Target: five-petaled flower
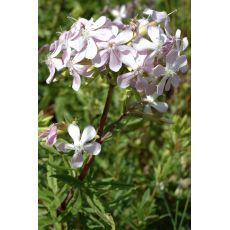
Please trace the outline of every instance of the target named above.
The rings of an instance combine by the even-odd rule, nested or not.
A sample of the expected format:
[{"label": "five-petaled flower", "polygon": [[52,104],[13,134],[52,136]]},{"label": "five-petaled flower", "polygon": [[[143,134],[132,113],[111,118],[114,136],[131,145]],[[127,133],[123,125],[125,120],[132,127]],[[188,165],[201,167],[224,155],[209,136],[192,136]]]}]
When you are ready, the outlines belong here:
[{"label": "five-petaled flower", "polygon": [[98,54],[93,61],[95,67],[100,67],[104,65],[109,61],[109,67],[112,71],[117,72],[119,71],[122,66],[122,64],[123,60],[127,58],[127,54],[130,53],[136,54],[136,50],[133,48],[127,45],[124,44],[128,42],[133,38],[133,33],[132,31],[127,29],[118,34],[115,38],[115,36],[107,42],[97,42],[98,46],[101,50]]},{"label": "five-petaled flower", "polygon": [[126,88],[131,85],[134,89],[135,87],[138,92],[143,92],[147,95],[149,95],[153,94],[156,88],[154,83],[155,81],[154,77],[150,76],[148,76],[153,70],[153,60],[152,58],[148,56],[146,52],[139,52],[136,57],[134,57],[130,54],[131,55],[127,55],[127,57],[124,61],[125,64],[129,66],[132,70],[132,71],[123,74],[119,76],[118,75],[117,81],[118,85],[122,88]]},{"label": "five-petaled flower", "polygon": [[153,95],[148,95],[144,98],[143,99],[144,102],[146,102],[145,109],[144,107],[144,112],[148,113],[152,113],[152,109],[150,108],[153,108],[160,112],[166,112],[168,108],[168,104],[164,102],[160,102],[156,100],[158,96],[155,92]]},{"label": "five-petaled flower", "polygon": [[94,141],[89,143],[89,141],[92,141],[96,136],[96,131],[93,126],[87,126],[83,131],[81,136],[80,134],[80,130],[78,126],[71,123],[68,127],[68,132],[72,139],[73,140],[73,144],[65,143],[61,143],[56,146],[59,151],[66,152],[73,150],[74,150],[74,154],[71,161],[72,166],[77,168],[82,166],[83,164],[83,159],[82,152],[84,151],[92,155],[97,155],[100,153],[101,149],[101,144],[97,142]]},{"label": "five-petaled flower", "polygon": [[185,55],[179,56],[178,51],[174,49],[167,54],[166,59],[166,67],[164,67],[161,65],[159,65],[155,67],[153,72],[155,76],[163,76],[163,77],[157,87],[157,94],[161,96],[164,90],[169,91],[172,84],[174,87],[178,87],[180,79],[177,73],[180,69],[183,73],[186,68],[187,70],[187,59]]},{"label": "five-petaled flower", "polygon": [[151,41],[151,42],[148,40],[142,37],[137,40],[136,43],[134,43],[135,48],[139,51],[150,50],[152,51],[151,56],[153,57],[157,55],[161,55],[164,47],[167,40],[167,36],[163,33],[163,30],[159,27],[161,26],[155,26],[157,27],[150,26],[148,29],[148,36],[150,37]]}]

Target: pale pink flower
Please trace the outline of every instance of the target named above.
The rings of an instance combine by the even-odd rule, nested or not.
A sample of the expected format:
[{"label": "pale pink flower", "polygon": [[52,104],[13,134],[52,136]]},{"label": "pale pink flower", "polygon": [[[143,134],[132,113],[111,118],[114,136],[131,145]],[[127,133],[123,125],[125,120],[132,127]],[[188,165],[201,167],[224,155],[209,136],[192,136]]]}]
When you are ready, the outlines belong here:
[{"label": "pale pink flower", "polygon": [[156,77],[163,76],[163,77],[157,87],[157,94],[160,95],[163,93],[164,89],[167,91],[170,90],[170,86],[173,85],[174,87],[178,87],[179,83],[180,80],[178,75],[177,74],[178,71],[182,71],[182,72],[187,69],[187,59],[185,55],[179,56],[177,50],[173,49],[167,54],[166,59],[166,67],[164,67],[161,65],[156,66],[153,71],[153,73]]},{"label": "pale pink flower", "polygon": [[138,53],[136,58],[131,55],[131,54],[127,55],[127,57],[124,61],[125,64],[129,66],[129,67],[133,70],[129,72],[118,76],[117,81],[118,85],[122,88],[126,88],[129,86],[136,88],[136,90],[140,92],[144,92],[146,94],[152,94],[155,90],[154,78],[152,77],[148,77],[148,75],[152,72],[153,68],[153,59],[148,56],[146,52],[141,52],[143,53]]},{"label": "pale pink flower", "polygon": [[125,44],[130,41],[133,37],[133,32],[130,30],[124,30],[115,37],[114,37],[107,42],[99,42],[97,43],[99,48],[101,49],[98,54],[93,61],[94,66],[97,67],[101,67],[105,65],[109,62],[109,67],[112,71],[117,72],[119,71],[122,66],[122,60],[126,58],[128,53],[132,53],[134,56],[137,52],[131,47]]},{"label": "pale pink flower", "polygon": [[161,26],[157,26],[155,27],[151,26],[149,27],[148,28],[148,36],[150,37],[151,41],[148,40],[142,37],[141,37],[134,43],[134,47],[139,51],[149,50],[152,51],[151,56],[161,55],[163,50],[163,48],[167,40],[167,36],[163,33],[163,30],[159,27]]},{"label": "pale pink flower", "polygon": [[117,19],[120,19],[118,20],[122,21],[122,19],[126,18],[128,13],[125,5],[120,6],[122,7],[117,7],[111,10],[112,15]]},{"label": "pale pink flower", "polygon": [[82,64],[77,62],[73,59],[74,60],[70,60],[66,63],[66,67],[69,69],[70,74],[73,76],[73,80],[72,87],[75,91],[78,91],[80,87],[81,83],[81,79],[80,76],[89,77],[91,77],[93,73],[92,71],[88,71],[91,66],[91,65]]},{"label": "pale pink flower", "polygon": [[153,95],[148,95],[144,98],[143,99],[143,100],[146,104],[144,108],[144,112],[147,113],[152,113],[152,109],[150,108],[153,108],[162,113],[167,111],[168,107],[168,104],[164,102],[160,102],[156,100],[158,96],[155,92]]},{"label": "pale pink flower", "polygon": [[55,70],[59,71],[60,70],[64,67],[62,60],[63,59],[57,58],[52,57],[52,55],[49,55],[46,61],[44,62],[47,64],[49,71],[49,75],[46,81],[47,84],[49,84],[53,81],[55,73]]},{"label": "pale pink flower", "polygon": [[94,127],[92,126],[87,126],[83,131],[81,136],[80,134],[80,130],[78,126],[71,123],[68,127],[68,132],[71,137],[73,141],[73,144],[63,143],[56,146],[59,151],[66,152],[73,150],[74,150],[74,154],[71,161],[72,165],[72,166],[77,168],[82,166],[83,164],[83,159],[82,152],[84,151],[92,155],[97,155],[99,154],[101,150],[101,146],[99,143],[95,142],[88,142],[94,139],[96,135],[96,131]]},{"label": "pale pink flower", "polygon": [[104,27],[106,24],[108,20],[105,16],[102,16],[94,22],[94,20],[93,19],[87,20],[83,18],[80,18],[79,21],[83,25],[80,31],[80,35],[76,38],[74,47],[77,52],[78,52],[75,57],[77,59],[80,61],[84,59],[85,58],[89,59],[93,59],[97,54],[98,50],[98,48],[96,44],[97,41],[108,41],[113,35],[111,26],[110,28],[106,28]]},{"label": "pale pink flower", "polygon": [[165,11],[159,12],[148,8],[144,10],[143,14],[147,15],[152,19],[150,20],[155,21],[159,23],[163,21],[167,18],[167,13]]}]

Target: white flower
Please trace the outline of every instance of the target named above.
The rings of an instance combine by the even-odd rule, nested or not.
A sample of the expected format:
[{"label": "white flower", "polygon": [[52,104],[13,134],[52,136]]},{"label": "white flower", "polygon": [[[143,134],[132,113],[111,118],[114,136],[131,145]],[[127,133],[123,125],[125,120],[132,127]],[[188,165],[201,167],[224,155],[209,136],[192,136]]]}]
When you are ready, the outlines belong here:
[{"label": "white flower", "polygon": [[180,80],[178,75],[177,74],[178,71],[184,72],[186,71],[188,67],[187,63],[187,59],[185,55],[179,56],[178,51],[174,49],[173,48],[166,56],[166,67],[164,67],[161,65],[160,64],[155,67],[153,71],[153,75],[157,77],[162,76],[163,76],[157,88],[158,95],[162,95],[162,94],[164,90],[169,91],[172,84],[174,87],[178,87]]},{"label": "white flower", "polygon": [[133,44],[134,46],[137,50],[138,51],[152,50],[152,52],[151,56],[153,56],[157,54],[161,54],[163,48],[165,43],[166,43],[167,39],[166,35],[165,35],[160,27],[160,26],[155,27],[151,26],[149,27],[148,28],[148,36],[150,37],[151,41],[148,40],[142,37],[140,38]]},{"label": "white flower", "polygon": [[71,160],[72,166],[77,168],[82,166],[83,164],[83,160],[82,151],[84,151],[92,155],[97,155],[99,154],[101,150],[101,145],[96,142],[86,143],[92,140],[96,135],[96,131],[93,126],[87,126],[83,131],[81,137],[80,134],[80,130],[78,126],[71,123],[68,127],[68,132],[71,137],[72,138],[74,143],[73,144],[63,143],[58,145],[57,148],[59,151],[66,152],[72,150],[76,151],[75,152]]},{"label": "white flower", "polygon": [[151,107],[157,110],[162,113],[167,111],[168,107],[168,104],[164,102],[160,102],[156,101],[156,98],[159,96],[156,94],[151,95],[153,96],[145,96],[147,97],[143,99],[143,101],[148,103],[145,105],[144,112],[148,113],[152,113]]},{"label": "white flower", "polygon": [[151,17],[152,20],[157,22],[159,23],[163,21],[167,18],[167,13],[165,11],[159,12],[148,8],[144,10],[143,14],[148,15],[150,17]]},{"label": "white flower", "polygon": [[127,17],[127,10],[125,5],[123,5],[119,8],[120,7],[117,7],[113,9],[112,10],[111,12],[114,17],[117,18],[114,20],[121,22],[122,20],[123,19]]},{"label": "white flower", "polygon": [[74,49],[79,52],[75,57],[75,60],[78,56],[79,61],[83,60],[85,58],[89,59],[93,59],[97,54],[98,50],[96,43],[98,41],[107,41],[113,36],[112,29],[113,28],[106,28],[104,27],[106,24],[108,20],[105,16],[102,16],[99,18],[94,22],[93,18],[89,20],[82,18],[78,19],[82,24],[83,25],[80,32],[80,36],[76,38],[75,42]]}]

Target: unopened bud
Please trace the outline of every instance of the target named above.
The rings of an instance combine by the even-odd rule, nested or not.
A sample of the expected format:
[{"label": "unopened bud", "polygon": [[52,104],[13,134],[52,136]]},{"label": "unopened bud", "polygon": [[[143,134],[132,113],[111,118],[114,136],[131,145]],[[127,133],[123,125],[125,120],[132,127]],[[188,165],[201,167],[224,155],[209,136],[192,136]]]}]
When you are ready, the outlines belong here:
[{"label": "unopened bud", "polygon": [[147,30],[149,26],[154,26],[154,27],[158,25],[159,24],[155,21],[153,21],[145,25],[140,27],[139,32],[139,33],[141,36],[145,36],[147,34]]}]

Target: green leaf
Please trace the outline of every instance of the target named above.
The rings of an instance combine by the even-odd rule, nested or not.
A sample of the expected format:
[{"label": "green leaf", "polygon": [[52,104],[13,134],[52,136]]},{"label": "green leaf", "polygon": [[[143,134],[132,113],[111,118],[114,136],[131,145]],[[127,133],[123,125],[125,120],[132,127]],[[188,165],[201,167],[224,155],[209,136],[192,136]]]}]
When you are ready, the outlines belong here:
[{"label": "green leaf", "polygon": [[[48,186],[50,187],[54,194],[56,194],[58,192],[58,188],[57,179],[50,176],[53,175],[55,173],[55,169],[53,168],[48,164],[47,165],[47,178]],[[53,162],[53,157],[50,153],[49,157],[49,161],[50,163]]]},{"label": "green leaf", "polygon": [[80,189],[84,187],[84,183],[73,177],[65,174],[57,174],[55,175],[51,175],[51,177],[57,178],[59,180],[67,184]]},{"label": "green leaf", "polygon": [[[112,230],[115,230],[115,223],[113,219],[113,218],[110,213],[105,213],[103,205],[101,203],[98,198],[95,197],[95,194],[93,197],[93,202],[89,196],[86,196],[86,200],[89,205],[100,218],[109,225],[111,226]],[[96,205],[95,203],[96,201]]]},{"label": "green leaf", "polygon": [[73,168],[60,166],[52,163],[48,162],[48,166],[49,165],[53,168],[57,170],[63,171],[67,170],[71,170],[69,171],[75,170]]},{"label": "green leaf", "polygon": [[134,185],[130,184],[126,184],[113,182],[112,181],[110,182],[98,182],[90,184],[90,186],[94,187],[95,188],[103,189],[103,187],[108,186],[106,189],[108,189],[109,186],[111,190],[112,189],[125,189],[134,188]]},{"label": "green leaf", "polygon": [[55,147],[50,146],[43,142],[40,142],[40,144],[44,149],[48,150],[49,153],[53,153],[59,155],[61,154],[54,148]]}]

